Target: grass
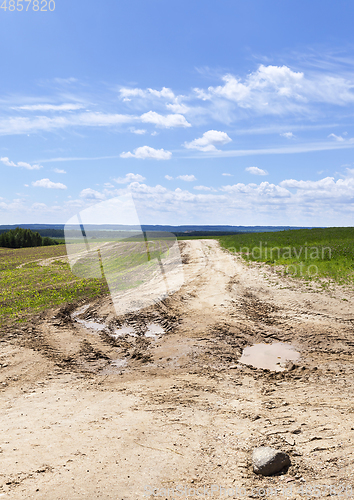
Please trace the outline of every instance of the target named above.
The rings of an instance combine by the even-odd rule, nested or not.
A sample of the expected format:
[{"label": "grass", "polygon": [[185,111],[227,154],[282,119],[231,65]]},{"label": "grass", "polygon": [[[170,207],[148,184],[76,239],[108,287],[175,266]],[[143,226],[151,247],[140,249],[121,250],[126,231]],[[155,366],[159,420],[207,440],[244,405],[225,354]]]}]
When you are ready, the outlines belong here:
[{"label": "grass", "polygon": [[[109,283],[117,290],[124,290],[137,287],[142,283],[141,279],[149,279],[157,265],[157,258],[164,258],[168,253],[169,242],[158,243],[150,242],[148,246],[149,255],[146,251],[147,247],[144,241],[131,241],[126,244],[116,243],[102,249],[103,255],[98,251],[84,252],[82,256],[74,266],[72,272],[68,263],[59,258],[66,256],[66,245],[16,249],[0,248],[0,325],[10,321],[23,322],[31,315],[38,313],[48,308],[83,298],[92,298],[109,293],[107,282],[102,276],[106,276]],[[82,244],[77,245],[73,244],[69,246],[73,256],[78,252],[82,253],[85,249]],[[49,265],[40,265],[44,259],[50,259]]]},{"label": "grass", "polygon": [[234,253],[239,253],[247,261],[263,262],[274,268],[278,273],[308,280],[320,280],[325,278],[341,284],[354,284],[354,227],[346,228],[321,228],[283,231],[279,232],[255,233],[242,234],[229,236],[223,236],[218,238],[222,247]]},{"label": "grass", "polygon": [[[77,273],[80,277],[72,273],[69,265],[61,260],[67,254],[65,245],[16,249],[0,248],[0,326],[9,322],[24,322],[32,315],[66,302],[71,302],[84,298],[94,298],[109,292],[106,280],[101,277],[102,264],[96,262],[96,270],[89,258],[78,263]],[[236,234],[231,236],[209,237],[219,240],[222,247],[234,253],[239,253],[247,261],[263,262],[270,266],[276,273],[287,274],[306,280],[319,280],[323,278],[342,284],[354,284],[354,228],[324,228],[326,229],[293,230],[278,232]],[[135,287],[140,284],[140,269],[145,268],[147,275],[150,271],[146,263],[145,244],[132,241],[132,252],[105,254],[105,272],[120,280],[122,289]],[[149,243],[151,266],[156,258],[169,254],[167,248],[159,248]],[[50,264],[46,266],[38,265],[43,259],[51,259]],[[201,238],[193,236],[178,237],[178,240]]]},{"label": "grass", "polygon": [[[76,276],[71,272],[69,264],[63,262],[60,257],[66,256],[66,249],[64,245],[16,249],[0,248],[0,325],[13,321],[20,322],[26,321],[29,316],[40,312],[48,308],[83,298],[92,298],[109,292],[105,279],[83,279]],[[47,266],[38,265],[38,261],[50,258],[56,259]]]}]

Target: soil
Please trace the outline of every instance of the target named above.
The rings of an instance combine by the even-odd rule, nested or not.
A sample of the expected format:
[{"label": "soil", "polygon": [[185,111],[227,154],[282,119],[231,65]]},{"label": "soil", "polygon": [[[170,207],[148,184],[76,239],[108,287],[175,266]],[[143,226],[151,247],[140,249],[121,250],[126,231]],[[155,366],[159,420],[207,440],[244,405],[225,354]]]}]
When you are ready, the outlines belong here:
[{"label": "soil", "polygon": [[[117,318],[109,297],[86,303],[69,304],[55,310],[49,310],[25,324],[4,328],[1,333],[0,366],[1,427],[0,458],[0,497],[15,499],[71,500],[91,499],[140,500],[144,498],[301,498],[349,495],[354,483],[354,434],[353,363],[354,291],[338,286],[323,290],[321,286],[275,275],[265,267],[257,264],[246,265],[240,258],[223,251],[215,240],[192,240],[182,243],[185,283],[178,292],[153,307]],[[301,355],[297,361],[288,363],[284,372],[259,369],[239,363],[243,348],[255,343],[289,343]],[[290,454],[291,466],[274,476],[264,477],[253,473],[251,459],[253,448],[263,445],[271,446]],[[87,328],[88,323],[97,323],[105,328]]]}]

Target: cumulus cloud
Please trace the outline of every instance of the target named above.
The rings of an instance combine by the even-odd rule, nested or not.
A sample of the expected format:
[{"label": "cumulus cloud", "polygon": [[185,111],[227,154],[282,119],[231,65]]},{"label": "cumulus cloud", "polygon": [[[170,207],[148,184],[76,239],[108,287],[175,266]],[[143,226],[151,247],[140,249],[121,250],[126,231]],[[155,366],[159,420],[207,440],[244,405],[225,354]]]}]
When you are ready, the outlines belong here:
[{"label": "cumulus cloud", "polygon": [[125,158],[151,159],[162,160],[168,160],[172,157],[172,153],[163,149],[158,150],[148,146],[143,146],[134,150],[133,153],[129,152],[125,152],[121,153],[120,157]]},{"label": "cumulus cloud", "polygon": [[90,188],[84,188],[80,193],[80,197],[87,200],[101,200],[105,199],[105,195],[97,191]]},{"label": "cumulus cloud", "polygon": [[144,135],[147,131],[144,129],[135,129],[134,127],[130,127],[129,130],[133,133],[139,135]]},{"label": "cumulus cloud", "polygon": [[17,167],[24,168],[30,170],[38,170],[44,167],[41,166],[36,164],[32,165],[28,163],[19,161],[17,164],[12,161],[10,161],[8,157],[2,157],[0,160],[4,165],[11,167]]},{"label": "cumulus cloud", "polygon": [[234,185],[224,186],[220,190],[230,193],[236,194],[251,195],[259,197],[270,198],[290,198],[291,194],[285,187],[273,184],[267,182],[263,182],[259,185],[252,183],[248,184],[238,183]]},{"label": "cumulus cloud", "polygon": [[168,103],[167,105],[166,103],[166,108],[171,110],[174,114],[175,113],[185,114],[189,112],[191,108],[186,105],[182,103]]},{"label": "cumulus cloud", "polygon": [[177,176],[177,180],[178,179],[188,182],[196,181],[197,180],[195,176],[193,174],[189,175],[187,174],[185,175],[181,175]]},{"label": "cumulus cloud", "polygon": [[133,182],[141,182],[145,180],[146,180],[146,178],[139,174],[129,173],[124,177],[119,177],[113,180],[117,183],[120,184],[125,184]]},{"label": "cumulus cloud", "polygon": [[234,176],[232,174],[228,173],[222,173],[222,176]]},{"label": "cumulus cloud", "polygon": [[242,79],[231,74],[226,74],[223,78],[223,84],[215,87],[211,86],[206,90],[198,88],[194,89],[196,97],[207,102],[216,98],[223,99],[234,103],[241,108],[254,110],[262,114],[280,114],[286,112],[305,111],[309,102],[318,102],[343,106],[354,102],[353,82],[348,79],[338,75],[314,74],[306,76],[303,72],[294,71],[286,66],[265,65],[261,64],[256,71],[249,74],[246,78]]},{"label": "cumulus cloud", "polygon": [[40,187],[50,189],[67,189],[67,186],[61,183],[56,183],[51,181],[47,178],[32,182],[32,186],[36,187]]},{"label": "cumulus cloud", "polygon": [[289,139],[294,137],[294,134],[291,132],[287,132],[279,134],[284,137]]},{"label": "cumulus cloud", "polygon": [[124,87],[120,89],[120,95],[123,101],[130,101],[132,97],[138,97],[146,99],[147,98],[162,98],[170,100],[174,100],[175,96],[172,90],[168,88],[164,87],[160,91],[153,89],[149,88],[145,90],[138,88],[124,88]]},{"label": "cumulus cloud", "polygon": [[165,175],[165,178],[170,181],[171,180],[173,180],[173,177],[169,175]]},{"label": "cumulus cloud", "polygon": [[251,166],[252,167],[248,167],[244,170],[254,175],[262,175],[260,176],[268,175],[268,172],[265,170],[261,169],[257,167]]},{"label": "cumulus cloud", "polygon": [[215,145],[223,145],[228,143],[232,141],[230,137],[227,134],[227,133],[214,130],[210,130],[205,132],[201,138],[194,139],[193,141],[184,143],[184,147],[191,149],[196,149],[202,151],[217,151]]},{"label": "cumulus cloud", "polygon": [[55,168],[52,170],[56,173],[62,174],[66,174],[66,171],[62,169],[56,168]]},{"label": "cumulus cloud", "polygon": [[48,206],[44,203],[36,202],[37,203],[33,203],[31,207],[34,211],[39,211],[41,212],[46,211],[48,210]]},{"label": "cumulus cloud", "polygon": [[191,127],[191,125],[182,114],[176,114],[162,115],[154,111],[150,111],[140,116],[141,121],[145,123],[150,123],[162,128],[183,127]]},{"label": "cumulus cloud", "polygon": [[[145,223],[152,224],[158,220],[160,224],[185,224],[187,220],[195,224],[233,224],[240,219],[244,225],[280,225],[333,226],[340,220],[342,225],[352,225],[354,210],[352,202],[354,195],[354,169],[348,167],[341,179],[327,177],[316,181],[296,179],[287,179],[278,184],[266,182],[237,183],[216,188],[209,186],[193,186],[195,189],[169,189],[160,185],[151,186],[135,180],[128,185],[121,186],[112,193],[105,190],[104,194],[86,187],[77,199],[66,201],[61,211],[57,205],[40,210],[44,218],[55,213],[59,223],[64,213],[69,215],[82,209],[93,202],[99,201],[110,195],[124,194],[129,190],[134,196],[138,213],[144,216]],[[22,219],[33,220],[34,209],[21,199],[16,199],[11,202],[0,200],[0,212],[6,212],[14,215],[13,219],[18,219],[20,214]],[[48,223],[54,221],[47,218]]]},{"label": "cumulus cloud", "polygon": [[44,111],[42,112],[49,111],[73,111],[81,109],[85,107],[81,104],[68,103],[68,104],[55,105],[53,104],[42,104],[28,105],[20,106],[14,109],[19,109],[31,111]]}]

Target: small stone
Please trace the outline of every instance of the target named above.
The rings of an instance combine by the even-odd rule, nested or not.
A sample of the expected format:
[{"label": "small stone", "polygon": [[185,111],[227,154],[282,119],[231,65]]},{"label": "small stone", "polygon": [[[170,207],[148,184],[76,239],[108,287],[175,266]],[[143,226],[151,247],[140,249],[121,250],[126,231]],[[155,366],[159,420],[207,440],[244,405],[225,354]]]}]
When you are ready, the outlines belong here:
[{"label": "small stone", "polygon": [[280,471],[285,467],[290,465],[290,460],[289,456],[285,453],[270,447],[266,447],[262,446],[254,449],[253,452],[253,469],[256,474],[260,474],[266,476],[274,474]]},{"label": "small stone", "polygon": [[285,435],[284,438],[284,439],[286,442],[288,444],[292,446],[296,445],[295,444],[295,441],[293,437]]}]

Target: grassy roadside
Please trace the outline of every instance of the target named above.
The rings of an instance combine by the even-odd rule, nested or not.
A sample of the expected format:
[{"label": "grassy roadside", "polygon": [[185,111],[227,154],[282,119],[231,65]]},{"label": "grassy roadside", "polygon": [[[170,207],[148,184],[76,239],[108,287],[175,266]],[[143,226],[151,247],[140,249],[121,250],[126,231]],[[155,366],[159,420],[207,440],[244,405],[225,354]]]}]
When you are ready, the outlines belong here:
[{"label": "grassy roadside", "polygon": [[261,233],[252,233],[227,236],[222,236],[218,238],[222,247],[233,253],[239,253],[247,261],[263,262],[274,268],[278,273],[308,280],[320,280],[325,278],[340,284],[354,284],[354,227],[346,228],[320,228]]},{"label": "grassy roadside", "polygon": [[[24,322],[31,315],[66,302],[70,302],[83,298],[92,298],[109,292],[105,280],[99,279],[80,279],[71,272],[69,264],[60,259],[66,255],[65,244],[56,246],[15,249],[0,248],[0,325],[15,321]],[[40,266],[38,262],[44,259],[54,259],[49,265]]]}]

